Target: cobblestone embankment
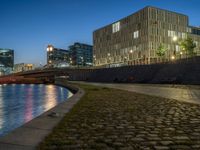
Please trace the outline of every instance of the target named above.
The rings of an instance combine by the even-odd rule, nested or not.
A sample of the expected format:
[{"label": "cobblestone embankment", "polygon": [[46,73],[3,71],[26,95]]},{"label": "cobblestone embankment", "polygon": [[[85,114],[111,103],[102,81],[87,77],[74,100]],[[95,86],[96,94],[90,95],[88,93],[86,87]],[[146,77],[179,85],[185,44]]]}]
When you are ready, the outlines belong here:
[{"label": "cobblestone embankment", "polygon": [[144,150],[153,149],[160,150],[175,149],[173,150],[182,149],[186,149],[190,150],[193,149],[200,150],[200,105],[186,103],[168,99],[150,96],[124,91],[99,87],[80,85],[86,92],[86,94],[65,117],[40,146],[40,149],[127,149],[146,149]]}]

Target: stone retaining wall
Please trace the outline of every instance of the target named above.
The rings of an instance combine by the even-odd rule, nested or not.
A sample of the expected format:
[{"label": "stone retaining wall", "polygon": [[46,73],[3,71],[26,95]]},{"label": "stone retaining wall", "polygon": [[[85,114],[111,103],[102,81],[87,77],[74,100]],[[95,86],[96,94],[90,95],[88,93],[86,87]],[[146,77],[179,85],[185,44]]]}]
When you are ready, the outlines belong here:
[{"label": "stone retaining wall", "polygon": [[91,69],[81,69],[72,71],[68,71],[69,75],[69,80],[74,81],[79,81],[100,82],[114,82],[118,83],[122,82],[131,83],[166,83],[187,84],[200,84],[200,57],[196,57],[196,58],[185,60],[180,60],[176,62],[172,62],[164,64],[141,65],[137,66],[127,66],[115,68],[111,68]]}]

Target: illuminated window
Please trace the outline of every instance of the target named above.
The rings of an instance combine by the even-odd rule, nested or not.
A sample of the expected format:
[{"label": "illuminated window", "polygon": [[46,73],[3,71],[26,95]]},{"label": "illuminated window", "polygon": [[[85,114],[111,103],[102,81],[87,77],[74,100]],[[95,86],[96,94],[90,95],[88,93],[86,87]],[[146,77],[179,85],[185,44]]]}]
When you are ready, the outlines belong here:
[{"label": "illuminated window", "polygon": [[169,29],[168,31],[168,37],[172,36],[171,35],[171,31]]},{"label": "illuminated window", "polygon": [[139,31],[135,31],[134,34],[134,39],[139,37]]},{"label": "illuminated window", "polygon": [[184,38],[182,39],[187,38],[187,34],[186,33],[182,33],[182,38]]},{"label": "illuminated window", "polygon": [[168,37],[172,37],[176,36],[176,32],[174,31],[168,30]]},{"label": "illuminated window", "polygon": [[176,52],[180,51],[180,48],[177,44],[176,47]]},{"label": "illuminated window", "polygon": [[194,42],[197,48],[198,44],[198,41],[194,41]]},{"label": "illuminated window", "polygon": [[114,23],[112,26],[112,29],[113,33],[120,31],[120,22],[116,22],[118,23]]},{"label": "illuminated window", "polygon": [[178,37],[181,38],[181,32],[178,32]]},{"label": "illuminated window", "polygon": [[187,32],[190,33],[191,33],[191,28],[187,27]]}]

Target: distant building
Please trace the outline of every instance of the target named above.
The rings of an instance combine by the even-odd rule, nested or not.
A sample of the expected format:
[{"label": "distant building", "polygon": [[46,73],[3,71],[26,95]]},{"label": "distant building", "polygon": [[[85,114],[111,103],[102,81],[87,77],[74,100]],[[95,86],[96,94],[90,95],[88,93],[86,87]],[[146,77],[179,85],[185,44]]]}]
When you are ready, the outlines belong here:
[{"label": "distant building", "polygon": [[[182,40],[186,39],[189,35],[197,45],[195,49],[196,54],[200,56],[200,28],[196,27],[189,26],[189,19],[187,15],[182,14],[154,7],[148,6],[130,15],[111,24],[94,31],[93,35],[94,47],[94,60],[95,66],[111,65],[115,66],[126,65],[151,64],[160,62],[160,60],[168,61],[171,59],[178,59],[186,57],[187,54],[181,48],[179,44]],[[167,50],[165,56],[161,58],[162,57],[157,56],[157,51],[160,46],[164,46]]]},{"label": "distant building", "polygon": [[47,65],[53,67],[64,67],[69,66],[69,51],[62,49],[56,48],[52,45],[48,45],[47,48]]},{"label": "distant building", "polygon": [[0,49],[0,75],[6,75],[12,73],[14,65],[14,50],[8,49]]},{"label": "distant building", "polygon": [[20,63],[19,64],[15,64],[14,67],[14,73],[26,71],[34,70],[35,68],[34,64],[30,64]]},{"label": "distant building", "polygon": [[70,65],[75,66],[92,66],[93,64],[93,46],[87,44],[79,43],[74,43],[73,45],[69,46],[70,56]]}]

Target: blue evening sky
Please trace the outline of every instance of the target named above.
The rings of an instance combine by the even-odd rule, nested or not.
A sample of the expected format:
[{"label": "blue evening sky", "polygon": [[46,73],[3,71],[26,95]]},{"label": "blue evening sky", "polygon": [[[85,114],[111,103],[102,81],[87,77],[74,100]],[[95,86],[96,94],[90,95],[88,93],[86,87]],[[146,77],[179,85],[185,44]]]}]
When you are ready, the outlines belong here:
[{"label": "blue evening sky", "polygon": [[75,42],[83,42],[88,44],[92,44],[92,32],[96,29],[111,23],[133,13],[138,10],[148,5],[154,6],[186,14],[190,17],[190,25],[200,26],[200,0],[0,0],[0,48],[10,48],[15,50],[15,63],[19,63],[23,62],[28,63],[34,63],[38,64],[42,61],[42,65],[46,63],[46,46],[52,43],[55,47],[68,49],[66,48]]}]

